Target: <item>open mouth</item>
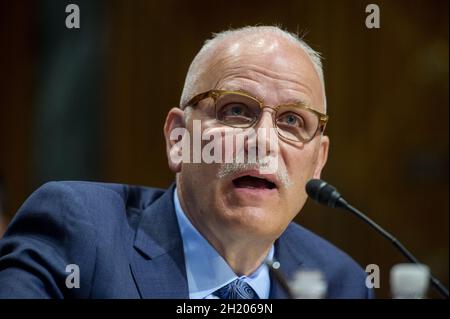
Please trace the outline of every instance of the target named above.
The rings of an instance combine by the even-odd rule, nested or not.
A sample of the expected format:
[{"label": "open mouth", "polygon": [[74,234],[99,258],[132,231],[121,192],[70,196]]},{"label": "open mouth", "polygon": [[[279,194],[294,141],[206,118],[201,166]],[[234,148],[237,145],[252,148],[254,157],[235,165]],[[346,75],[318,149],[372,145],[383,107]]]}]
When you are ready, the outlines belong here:
[{"label": "open mouth", "polygon": [[236,179],[233,180],[233,183],[236,188],[260,189],[275,189],[276,187],[275,183],[272,182],[266,179],[247,175],[236,178]]}]

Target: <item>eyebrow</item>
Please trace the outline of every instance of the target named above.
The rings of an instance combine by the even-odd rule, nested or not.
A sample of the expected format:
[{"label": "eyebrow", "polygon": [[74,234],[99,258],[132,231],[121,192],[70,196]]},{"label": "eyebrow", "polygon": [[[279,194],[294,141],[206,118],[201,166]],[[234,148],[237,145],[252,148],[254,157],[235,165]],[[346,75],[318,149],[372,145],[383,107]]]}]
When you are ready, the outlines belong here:
[{"label": "eyebrow", "polygon": [[219,88],[219,90],[232,91],[234,91],[244,93],[251,96],[256,98],[260,101],[263,101],[263,99],[257,94],[252,93],[245,89],[241,88],[240,88],[237,86],[236,86],[230,85],[232,86],[227,86],[224,88]]},{"label": "eyebrow", "polygon": [[309,107],[312,105],[304,99],[298,98],[294,98],[292,99],[287,100],[287,102],[280,104],[283,105],[300,105],[304,106]]},{"label": "eyebrow", "polygon": [[[304,99],[300,98],[291,98],[284,102],[277,105],[300,105],[308,107],[311,107],[311,104]],[[231,91],[235,91],[244,93],[256,98],[264,104],[265,104],[262,98],[256,94],[250,92],[244,89],[241,89],[237,87],[230,86],[222,89],[220,90]]]}]

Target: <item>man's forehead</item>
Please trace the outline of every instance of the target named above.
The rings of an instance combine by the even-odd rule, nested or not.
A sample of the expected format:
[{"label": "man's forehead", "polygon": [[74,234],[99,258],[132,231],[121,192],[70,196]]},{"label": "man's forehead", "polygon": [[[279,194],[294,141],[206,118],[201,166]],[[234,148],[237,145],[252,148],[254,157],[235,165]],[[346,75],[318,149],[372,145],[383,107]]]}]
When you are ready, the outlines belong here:
[{"label": "man's forehead", "polygon": [[247,34],[239,37],[239,34],[230,36],[221,40],[221,42],[217,44],[212,56],[219,59],[228,57],[263,56],[271,57],[272,56],[290,56],[293,58],[309,60],[308,56],[301,47],[292,41],[278,35],[267,33],[256,33],[252,34]]},{"label": "man's forehead", "polygon": [[[215,88],[224,89],[232,82],[233,88],[238,89],[240,84],[245,85],[245,82],[254,81],[267,77],[279,82],[283,88],[296,90],[296,88],[310,96],[311,102],[320,103],[322,91],[319,77],[309,57],[300,46],[285,39],[269,36],[263,36],[259,35],[241,39],[236,37],[223,40],[215,49],[209,61],[205,61],[205,71],[202,81],[202,86],[204,90]],[[219,88],[220,84],[225,86]],[[245,90],[245,87],[239,88]]]},{"label": "man's forehead", "polygon": [[220,45],[223,53],[229,55],[241,55],[253,50],[257,51],[260,54],[268,54],[277,50],[282,49],[284,50],[288,47],[293,45],[288,40],[268,34],[265,35],[261,34],[253,34],[242,37],[234,36],[224,39]]}]

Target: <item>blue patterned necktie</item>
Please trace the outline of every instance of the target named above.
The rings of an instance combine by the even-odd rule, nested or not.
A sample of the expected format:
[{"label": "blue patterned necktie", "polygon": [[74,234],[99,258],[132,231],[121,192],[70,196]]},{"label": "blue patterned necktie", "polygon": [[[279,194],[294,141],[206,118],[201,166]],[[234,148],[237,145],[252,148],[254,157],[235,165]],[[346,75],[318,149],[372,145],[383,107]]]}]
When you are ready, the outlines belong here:
[{"label": "blue patterned necktie", "polygon": [[259,298],[255,291],[251,287],[251,286],[241,279],[237,279],[232,282],[228,284],[214,292],[214,295],[222,299],[259,299]]}]

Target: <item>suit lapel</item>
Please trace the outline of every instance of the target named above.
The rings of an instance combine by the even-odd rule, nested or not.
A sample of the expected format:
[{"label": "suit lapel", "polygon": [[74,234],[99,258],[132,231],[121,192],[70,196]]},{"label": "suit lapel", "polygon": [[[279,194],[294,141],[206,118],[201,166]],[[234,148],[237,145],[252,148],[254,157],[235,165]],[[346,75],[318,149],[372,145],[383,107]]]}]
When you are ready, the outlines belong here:
[{"label": "suit lapel", "polygon": [[159,298],[188,298],[189,294],[186,276],[184,256],[182,241],[176,218],[173,201],[173,193],[175,185],[172,185],[164,194],[144,210],[136,232],[134,243],[135,250],[132,257],[131,264],[132,273],[142,298],[150,299]]},{"label": "suit lapel", "polygon": [[[293,276],[303,263],[302,255],[301,257],[298,253],[298,249],[295,248],[295,243],[290,235],[291,229],[289,225],[286,230],[275,243],[275,260],[279,262],[280,266],[279,270],[287,281],[292,280]],[[288,297],[283,289],[274,278],[271,277],[270,299],[287,299]]]},{"label": "suit lapel", "polygon": [[[165,298],[172,299],[189,298],[189,293],[186,275],[183,245],[174,208],[173,195],[175,184],[173,184],[164,194],[144,210],[136,232],[134,243],[135,250],[131,260],[131,270],[140,294],[142,298],[150,299]],[[280,270],[288,282],[304,261],[296,248],[296,244],[290,235],[291,227],[290,225],[275,243],[275,259],[280,262]],[[271,277],[270,299],[285,299],[287,296],[281,286]]]}]

